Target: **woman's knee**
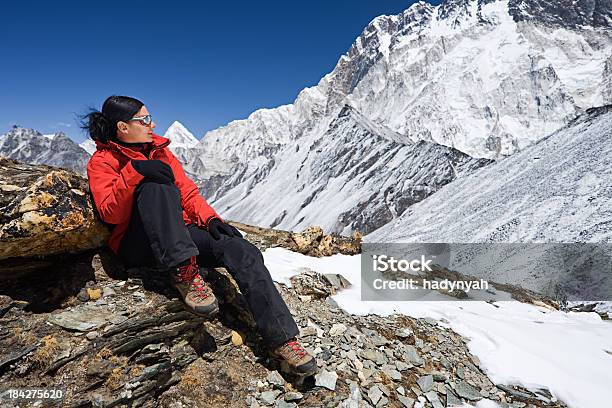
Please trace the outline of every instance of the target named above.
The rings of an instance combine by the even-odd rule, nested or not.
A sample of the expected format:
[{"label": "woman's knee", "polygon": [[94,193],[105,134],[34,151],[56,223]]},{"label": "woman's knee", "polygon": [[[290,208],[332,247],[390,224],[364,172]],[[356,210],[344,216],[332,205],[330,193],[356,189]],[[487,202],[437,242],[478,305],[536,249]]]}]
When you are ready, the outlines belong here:
[{"label": "woman's knee", "polygon": [[262,254],[260,250],[253,244],[247,240],[243,238],[239,237],[228,237],[224,239],[227,241],[226,247],[230,252],[235,254],[246,260],[250,263],[263,263],[264,259]]}]

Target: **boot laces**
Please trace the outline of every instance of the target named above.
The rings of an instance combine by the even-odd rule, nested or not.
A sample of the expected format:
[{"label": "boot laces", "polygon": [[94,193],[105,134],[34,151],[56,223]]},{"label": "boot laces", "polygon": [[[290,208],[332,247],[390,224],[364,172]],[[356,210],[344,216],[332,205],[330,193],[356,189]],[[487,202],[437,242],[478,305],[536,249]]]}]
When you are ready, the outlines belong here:
[{"label": "boot laces", "polygon": [[291,340],[286,343],[287,346],[292,350],[294,354],[298,355],[300,358],[305,356],[306,352],[302,347],[297,340]]},{"label": "boot laces", "polygon": [[192,256],[188,264],[177,268],[178,272],[177,275],[180,281],[185,282],[191,282],[191,288],[194,290],[193,295],[201,299],[206,299],[209,295],[209,289],[201,277],[199,273],[199,267],[197,264],[195,256]]}]

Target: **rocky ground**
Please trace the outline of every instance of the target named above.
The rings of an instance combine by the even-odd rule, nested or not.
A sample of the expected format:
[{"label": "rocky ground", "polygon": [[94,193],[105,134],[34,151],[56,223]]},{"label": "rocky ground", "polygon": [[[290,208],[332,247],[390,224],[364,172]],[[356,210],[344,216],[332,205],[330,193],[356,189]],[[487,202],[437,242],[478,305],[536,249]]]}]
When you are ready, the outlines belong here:
[{"label": "rocky ground", "polygon": [[[220,301],[220,318],[209,321],[185,311],[162,271],[144,268],[125,270],[106,252],[99,250],[67,258],[70,263],[58,263],[56,269],[36,272],[26,282],[23,278],[3,281],[0,308],[0,383],[3,388],[60,388],[66,393],[59,405],[69,407],[105,406],[184,407],[272,406],[277,407],[442,407],[485,399],[497,401],[502,407],[563,407],[561,402],[552,402],[550,394],[545,390],[538,394],[493,384],[480,369],[478,359],[470,354],[462,337],[428,319],[415,319],[399,315],[390,317],[349,315],[338,308],[325,290],[306,294],[297,283],[294,288],[278,287],[301,328],[300,340],[316,356],[320,372],[315,376],[300,380],[282,371],[277,361],[270,358],[260,344],[252,319],[239,292],[224,268],[205,271]],[[5,395],[3,406],[44,406],[48,403],[10,401]]]}]

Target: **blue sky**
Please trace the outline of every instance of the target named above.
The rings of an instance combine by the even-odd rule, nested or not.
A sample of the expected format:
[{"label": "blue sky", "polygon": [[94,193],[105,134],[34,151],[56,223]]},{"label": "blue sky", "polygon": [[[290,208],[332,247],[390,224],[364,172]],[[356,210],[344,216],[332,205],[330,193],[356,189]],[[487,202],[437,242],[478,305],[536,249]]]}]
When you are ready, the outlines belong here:
[{"label": "blue sky", "polygon": [[159,4],[141,1],[123,2],[4,2],[0,7],[0,50],[2,57],[0,72],[0,134],[5,133],[13,124],[36,129],[44,133],[63,131],[79,143],[86,136],[77,126],[75,115],[85,112],[90,105],[100,109],[105,98],[112,94],[131,95],[143,100],[157,123],[156,132],[162,134],[174,120],[179,120],[199,138],[206,132],[236,119],[242,119],[258,108],[273,107],[292,102],[302,88],[314,85],[331,70],[369,21],[380,14],[398,14],[415,1],[409,0],[349,0],[293,2],[281,1],[186,2],[176,1]]}]

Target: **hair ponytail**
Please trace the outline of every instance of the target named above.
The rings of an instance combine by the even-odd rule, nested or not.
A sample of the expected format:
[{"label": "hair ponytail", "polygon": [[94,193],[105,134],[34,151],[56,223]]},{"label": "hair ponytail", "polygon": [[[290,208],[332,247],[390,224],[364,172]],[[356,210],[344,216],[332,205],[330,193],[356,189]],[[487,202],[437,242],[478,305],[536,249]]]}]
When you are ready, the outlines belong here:
[{"label": "hair ponytail", "polygon": [[144,104],[138,99],[126,96],[118,96],[114,95],[107,98],[104,103],[101,111],[92,108],[89,113],[83,115],[80,127],[88,132],[91,139],[107,144],[109,140],[117,140],[116,134],[117,132],[117,123],[120,121],[127,121],[133,117],[141,108]]},{"label": "hair ponytail", "polygon": [[105,143],[107,143],[110,138],[111,140],[115,132],[112,131],[111,123],[102,112],[96,110],[92,110],[89,114],[85,115],[86,122],[81,127],[85,129],[89,132],[90,137],[95,141],[99,141]]}]

